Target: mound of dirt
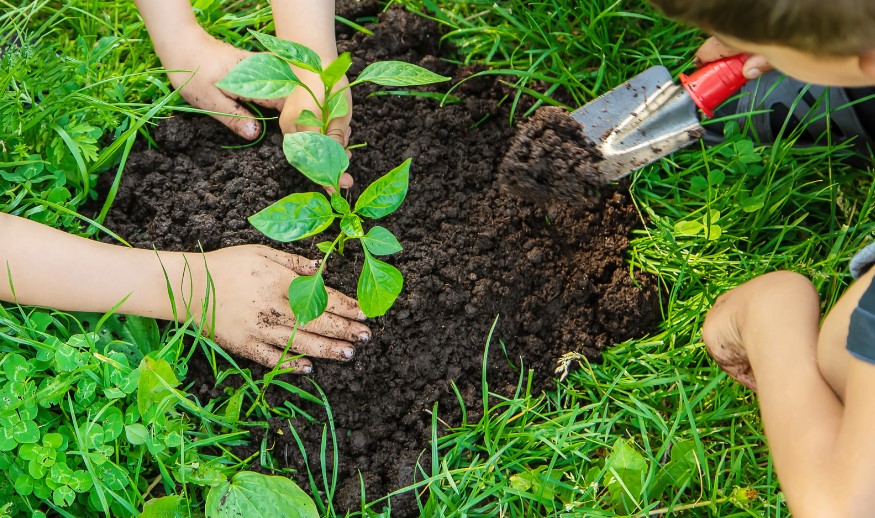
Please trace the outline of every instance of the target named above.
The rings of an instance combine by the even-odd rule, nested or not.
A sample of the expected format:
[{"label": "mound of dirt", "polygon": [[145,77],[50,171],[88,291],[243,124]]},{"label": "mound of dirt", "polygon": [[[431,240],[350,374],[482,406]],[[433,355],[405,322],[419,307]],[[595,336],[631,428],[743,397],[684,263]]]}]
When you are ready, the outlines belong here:
[{"label": "mound of dirt", "polygon": [[[584,207],[555,200],[541,207],[501,192],[497,171],[513,134],[506,99],[512,92],[492,77],[464,83],[455,93],[462,101],[440,108],[434,99],[406,96],[368,96],[376,89],[367,86],[356,91],[352,143],[368,145],[355,150],[350,171],[357,182],[350,195],[353,200],[365,186],[409,157],[413,159],[409,196],[399,210],[380,222],[398,236],[405,251],[388,259],[405,275],[405,287],[395,307],[384,317],[371,322],[374,338],[348,363],[315,360],[313,379],[325,392],[332,406],[339,451],[338,510],[358,508],[360,472],[366,483],[369,500],[414,482],[417,461],[429,447],[433,406],[437,403],[442,421],[460,424],[460,406],[451,385],[455,384],[465,403],[469,422],[480,418],[481,367],[486,339],[495,318],[500,317],[488,359],[489,390],[510,395],[519,379],[519,368],[534,369],[535,390],[550,387],[557,357],[574,350],[596,359],[604,346],[651,332],[660,318],[657,284],[649,275],[631,275],[624,261],[630,231],[640,220],[625,186],[608,188]],[[290,193],[319,190],[284,161],[278,127],[273,125],[264,141],[256,146],[228,149],[242,143],[209,117],[182,115],[162,122],[153,133],[158,149],[141,148],[130,156],[107,226],[141,247],[194,251],[250,243],[266,244],[306,256],[317,257],[316,239],[287,245],[271,242],[251,227],[245,218]],[[374,60],[396,59],[415,63],[460,81],[472,73],[441,60],[437,25],[395,8],[381,15],[373,36],[347,35],[338,45],[355,56],[351,78]],[[285,420],[276,420],[268,431],[253,431],[253,452],[263,439],[280,466],[303,470],[306,466]],[[363,257],[357,245],[351,245],[345,257],[332,258],[326,283],[353,296]],[[318,474],[323,425],[293,422],[306,447],[311,468]],[[204,398],[219,393],[204,357],[194,356],[188,375]],[[412,494],[392,499],[393,516],[414,516],[419,514]],[[293,399],[294,404],[324,419],[326,413],[308,402]],[[270,392],[269,400],[280,407],[289,397],[288,392]],[[287,380],[312,391],[312,385],[301,377]],[[265,370],[244,361],[258,376]],[[306,474],[299,474],[299,481],[308,489]],[[439,85],[429,91],[445,91],[448,85]]]},{"label": "mound of dirt", "polygon": [[499,168],[499,180],[501,187],[510,194],[541,203],[549,203],[559,199],[584,204],[594,197],[600,196],[600,189],[608,183],[596,167],[603,158],[594,143],[584,136],[581,125],[560,107],[541,107],[526,121],[520,125]]}]

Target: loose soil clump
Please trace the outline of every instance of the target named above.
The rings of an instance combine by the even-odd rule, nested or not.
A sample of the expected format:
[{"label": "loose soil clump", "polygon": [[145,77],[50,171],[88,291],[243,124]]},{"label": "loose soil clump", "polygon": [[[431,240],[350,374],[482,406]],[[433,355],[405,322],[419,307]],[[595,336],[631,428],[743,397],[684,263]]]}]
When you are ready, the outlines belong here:
[{"label": "loose soil clump", "polygon": [[557,200],[567,200],[579,203],[588,203],[590,198],[600,196],[602,188],[608,183],[596,167],[603,158],[593,142],[584,135],[582,126],[563,109],[551,106],[539,108],[529,119],[520,125],[510,143],[510,147],[499,168],[499,183],[509,194],[544,204]]},{"label": "loose soil clump", "polygon": [[[490,391],[511,395],[523,369],[533,369],[535,391],[550,387],[557,357],[574,350],[596,360],[602,347],[651,332],[660,318],[657,283],[650,275],[631,274],[624,260],[631,230],[641,222],[625,186],[609,187],[586,207],[555,201],[541,207],[501,192],[496,175],[512,135],[506,98],[514,93],[492,77],[464,83],[455,93],[462,101],[440,108],[434,99],[406,96],[369,96],[375,88],[356,91],[352,143],[368,145],[355,150],[350,171],[357,183],[350,194],[354,200],[365,186],[409,157],[414,158],[408,198],[397,212],[380,222],[400,238],[404,251],[390,259],[405,275],[405,287],[395,307],[385,317],[372,321],[373,339],[348,363],[316,360],[312,379],[324,390],[331,405],[339,450],[337,509],[358,509],[360,472],[370,500],[412,483],[429,444],[434,403],[443,421],[460,425],[461,413],[452,385],[458,387],[470,422],[481,417],[481,368],[487,335],[497,316],[498,323],[489,354],[487,374]],[[271,242],[251,227],[245,218],[290,193],[319,189],[290,167],[282,156],[280,131],[274,124],[261,144],[230,150],[241,142],[209,117],[184,115],[164,121],[152,132],[158,149],[139,149],[130,156],[107,226],[140,247],[192,251],[252,243],[266,244],[301,255],[317,257],[316,239],[287,245]],[[345,32],[338,47],[355,55],[351,78],[373,61],[391,59],[413,62],[459,81],[473,72],[441,61],[437,25],[396,8],[382,13],[371,37]],[[278,419],[268,431],[253,430],[251,454],[264,440],[279,466],[299,469],[298,482],[308,489],[305,464],[286,422]],[[352,245],[343,257],[332,257],[325,283],[354,296],[362,259],[361,250]],[[204,398],[220,393],[203,357],[194,356],[187,379]],[[312,471],[318,474],[323,425],[294,422],[306,447]],[[417,516],[413,494],[392,498],[393,516]],[[291,402],[324,419],[325,411],[297,398]],[[290,395],[278,390],[267,395],[272,404],[282,406]],[[314,392],[306,378],[290,377],[286,380]],[[257,377],[265,370],[241,360]],[[449,85],[439,85],[429,91],[444,91]]]}]

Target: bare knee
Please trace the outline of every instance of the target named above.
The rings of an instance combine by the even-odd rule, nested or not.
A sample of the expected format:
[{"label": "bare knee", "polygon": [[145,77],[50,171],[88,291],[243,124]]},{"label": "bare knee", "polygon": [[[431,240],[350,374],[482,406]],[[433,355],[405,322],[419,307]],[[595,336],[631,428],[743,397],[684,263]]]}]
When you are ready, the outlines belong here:
[{"label": "bare knee", "polygon": [[801,303],[810,303],[815,302],[819,305],[820,300],[816,289],[811,281],[803,275],[792,271],[779,270],[765,274],[757,278],[763,280],[767,290],[775,292],[771,295],[779,295],[789,302],[794,304]]}]

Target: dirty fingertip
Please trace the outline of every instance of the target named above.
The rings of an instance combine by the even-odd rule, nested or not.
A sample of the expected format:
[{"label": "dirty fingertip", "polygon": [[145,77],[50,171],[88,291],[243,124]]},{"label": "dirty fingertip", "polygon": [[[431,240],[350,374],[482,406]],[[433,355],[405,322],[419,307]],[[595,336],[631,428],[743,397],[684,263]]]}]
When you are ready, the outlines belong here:
[{"label": "dirty fingertip", "polygon": [[[339,184],[341,188],[351,188],[354,183],[353,177],[348,173],[344,173],[339,180]],[[349,156],[352,155],[348,152]]]},{"label": "dirty fingertip", "polygon": [[308,375],[313,372],[313,366],[311,362],[307,360],[298,360],[293,362],[289,362],[283,366],[285,368],[289,368],[294,369],[294,374]]}]

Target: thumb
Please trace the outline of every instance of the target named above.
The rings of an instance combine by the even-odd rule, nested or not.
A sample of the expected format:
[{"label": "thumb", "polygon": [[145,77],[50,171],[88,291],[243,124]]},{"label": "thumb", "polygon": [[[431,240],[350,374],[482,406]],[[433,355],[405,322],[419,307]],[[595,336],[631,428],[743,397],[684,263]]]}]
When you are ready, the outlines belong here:
[{"label": "thumb", "polygon": [[210,102],[204,104],[209,104],[211,111],[218,112],[229,115],[212,114],[211,116],[220,122],[242,138],[249,140],[253,140],[257,138],[261,132],[261,125],[251,112],[245,108],[236,101],[220,93],[217,89]]},{"label": "thumb", "polygon": [[758,78],[770,71],[774,70],[774,67],[768,62],[766,58],[760,55],[753,55],[744,63],[743,70],[744,76],[748,79],[753,80]]}]

